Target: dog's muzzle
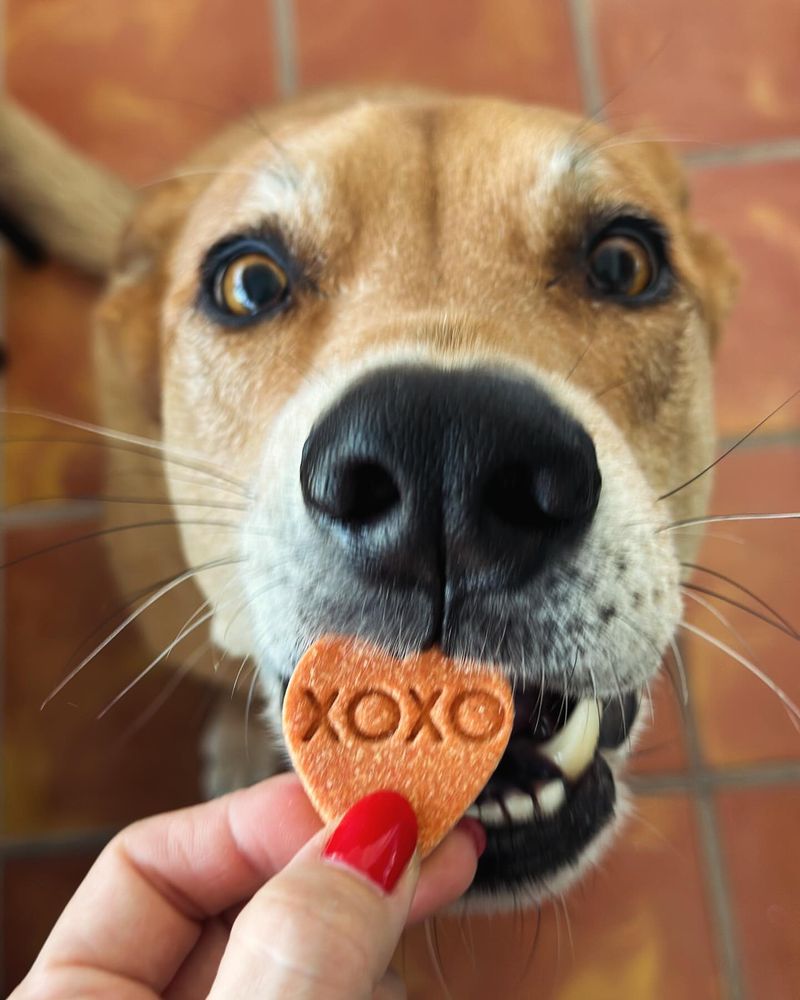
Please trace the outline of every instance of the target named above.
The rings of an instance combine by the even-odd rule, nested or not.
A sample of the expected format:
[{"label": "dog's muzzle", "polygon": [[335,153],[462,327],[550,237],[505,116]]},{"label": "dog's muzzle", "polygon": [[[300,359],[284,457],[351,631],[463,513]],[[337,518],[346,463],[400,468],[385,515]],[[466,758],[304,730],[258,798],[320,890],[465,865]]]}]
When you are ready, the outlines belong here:
[{"label": "dog's muzzle", "polygon": [[[450,370],[412,366],[385,368],[356,381],[317,421],[304,443],[299,477],[307,517],[314,523],[319,545],[365,593],[391,593],[402,614],[413,599],[424,611],[415,646],[440,645],[448,655],[483,658],[474,634],[465,646],[465,609],[476,603],[498,607],[540,583],[548,570],[576,554],[593,520],[600,500],[601,477],[594,445],[586,430],[530,378],[482,368]],[[622,743],[638,712],[637,695],[605,700],[568,695],[571,663],[565,663],[561,682],[525,686],[509,667],[516,688],[514,733],[496,771],[469,811],[487,828],[487,844],[472,890],[477,895],[544,885],[552,875],[575,861],[614,813],[615,783],[604,754]],[[382,640],[391,642],[392,621],[382,616]]]},{"label": "dog's muzzle", "polygon": [[428,641],[446,644],[451,610],[462,594],[523,586],[566,547],[576,544],[591,522],[599,500],[601,479],[593,442],[584,429],[529,380],[484,370],[452,372],[399,366],[370,375],[351,387],[314,427],[305,444],[300,472],[303,497],[309,513],[358,574],[383,584],[424,586],[433,607]]}]

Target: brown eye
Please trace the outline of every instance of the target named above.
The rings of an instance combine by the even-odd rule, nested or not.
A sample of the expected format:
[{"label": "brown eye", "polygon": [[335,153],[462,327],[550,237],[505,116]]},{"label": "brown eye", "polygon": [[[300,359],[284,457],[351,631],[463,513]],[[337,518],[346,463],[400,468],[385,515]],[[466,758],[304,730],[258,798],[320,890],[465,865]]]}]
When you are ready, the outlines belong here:
[{"label": "brown eye", "polygon": [[288,278],[284,269],[265,253],[251,252],[227,261],[220,266],[214,278],[213,287],[215,304],[222,310],[235,317],[255,317],[274,309],[286,300],[289,286]]},{"label": "brown eye", "polygon": [[651,247],[641,239],[628,234],[610,234],[603,237],[593,246],[588,256],[588,274],[590,283],[595,290],[608,297],[626,299],[637,298],[652,289],[658,277],[656,257]]}]

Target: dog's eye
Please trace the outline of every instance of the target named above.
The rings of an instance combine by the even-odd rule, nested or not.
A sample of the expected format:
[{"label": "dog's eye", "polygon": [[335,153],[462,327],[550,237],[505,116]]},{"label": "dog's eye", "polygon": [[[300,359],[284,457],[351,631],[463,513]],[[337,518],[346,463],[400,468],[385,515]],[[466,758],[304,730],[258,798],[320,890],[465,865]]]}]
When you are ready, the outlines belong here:
[{"label": "dog's eye", "polygon": [[285,301],[289,287],[288,275],[279,264],[266,253],[258,252],[248,252],[220,264],[214,276],[213,285],[214,302],[221,311],[238,318],[256,317],[275,308]]},{"label": "dog's eye", "polygon": [[658,249],[646,233],[621,230],[610,230],[601,235],[590,248],[588,255],[588,279],[592,288],[603,296],[624,301],[639,299],[656,289],[659,283],[660,271]]}]

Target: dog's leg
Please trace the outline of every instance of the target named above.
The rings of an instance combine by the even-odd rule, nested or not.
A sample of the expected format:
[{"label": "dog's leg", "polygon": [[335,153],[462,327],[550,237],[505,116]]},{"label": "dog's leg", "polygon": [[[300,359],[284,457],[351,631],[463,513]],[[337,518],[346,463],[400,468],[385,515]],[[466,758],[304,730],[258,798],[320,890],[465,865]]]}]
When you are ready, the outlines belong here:
[{"label": "dog's leg", "polygon": [[201,745],[202,773],[202,788],[206,797],[211,798],[247,786],[285,769],[276,741],[264,718],[263,705],[254,705],[249,712],[243,699],[231,700],[227,694],[222,694],[206,726]]}]

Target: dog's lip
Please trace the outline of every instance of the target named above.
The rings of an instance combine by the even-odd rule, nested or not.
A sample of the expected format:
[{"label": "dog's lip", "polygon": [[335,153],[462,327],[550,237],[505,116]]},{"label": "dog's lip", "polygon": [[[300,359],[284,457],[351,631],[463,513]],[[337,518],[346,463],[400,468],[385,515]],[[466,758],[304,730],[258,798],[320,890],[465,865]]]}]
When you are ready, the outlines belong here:
[{"label": "dog's lip", "polygon": [[573,866],[613,815],[616,801],[616,786],[611,768],[602,753],[597,753],[591,764],[578,781],[567,790],[558,808],[530,822],[493,825],[482,823],[486,833],[486,847],[479,860],[477,873],[468,895],[474,898],[492,898],[508,892],[516,894],[522,888],[546,887],[547,879]]},{"label": "dog's lip", "polygon": [[[524,694],[515,696],[515,724],[509,744],[493,774],[466,814],[489,827],[526,825],[541,822],[562,808],[600,753],[617,750],[625,741],[638,713],[640,695],[631,690],[614,698],[600,700],[586,699],[571,703],[561,695],[539,693],[536,717],[531,718],[531,697]],[[554,707],[558,701],[561,707],[554,727]]]},{"label": "dog's lip", "polygon": [[[575,796],[576,789],[605,753],[617,751],[627,740],[635,722],[641,702],[641,692],[632,689],[609,697],[575,699],[555,689],[523,689],[514,694],[515,716],[511,739],[494,773],[464,815],[482,822],[489,836],[499,828],[524,830],[552,820]],[[288,686],[288,678],[281,681],[281,702]]]}]

